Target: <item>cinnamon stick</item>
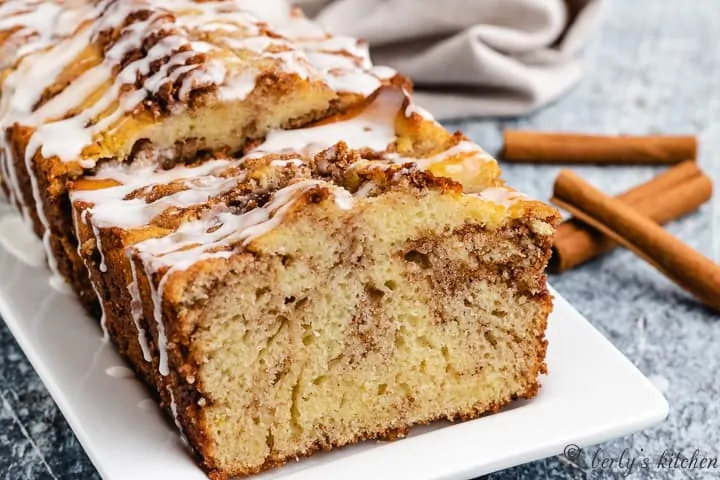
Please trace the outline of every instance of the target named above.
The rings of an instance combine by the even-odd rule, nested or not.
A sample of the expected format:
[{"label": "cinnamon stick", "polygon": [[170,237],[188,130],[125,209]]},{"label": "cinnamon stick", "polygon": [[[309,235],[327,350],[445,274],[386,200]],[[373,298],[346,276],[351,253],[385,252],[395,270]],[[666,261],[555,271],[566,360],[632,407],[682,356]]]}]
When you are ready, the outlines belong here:
[{"label": "cinnamon stick", "polygon": [[551,133],[530,131],[504,130],[504,146],[501,156],[506,162],[529,163],[631,164],[674,164],[690,159],[695,161],[697,153],[697,140],[695,136],[667,136],[663,135],[641,136],[624,136],[592,135],[565,133]]},{"label": "cinnamon stick", "polygon": [[553,203],[569,211],[578,218],[632,251],[647,261],[689,293],[714,310],[720,312],[720,266],[693,249],[666,231],[656,223],[620,200],[604,194],[570,171],[564,170],[559,175],[555,184]]},{"label": "cinnamon stick", "polygon": [[[664,224],[695,211],[712,197],[712,183],[708,177],[703,174],[695,162],[687,161],[662,173],[653,179],[618,196],[616,198],[631,206],[638,212],[660,224]],[[608,237],[577,219],[571,218],[560,225],[556,233],[552,256],[549,267],[551,272],[560,273],[573,268],[615,248],[619,245]]]}]

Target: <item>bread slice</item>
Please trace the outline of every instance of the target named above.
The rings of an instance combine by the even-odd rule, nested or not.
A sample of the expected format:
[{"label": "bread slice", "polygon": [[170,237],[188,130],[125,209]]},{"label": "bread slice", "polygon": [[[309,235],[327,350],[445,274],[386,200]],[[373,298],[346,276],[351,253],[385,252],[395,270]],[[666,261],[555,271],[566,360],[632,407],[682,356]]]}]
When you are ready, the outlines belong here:
[{"label": "bread slice", "polygon": [[104,166],[97,175],[72,184],[71,196],[81,252],[104,304],[107,328],[123,354],[154,389],[213,479],[256,472],[317,450],[333,448],[369,438],[395,438],[412,426],[438,419],[467,419],[498,409],[516,397],[533,397],[545,365],[545,324],[552,305],[544,274],[558,212],[505,187],[495,161],[460,135],[452,135],[414,109],[400,88],[383,88],[362,107],[299,131],[273,131],[263,143],[251,146],[241,159],[217,153],[202,162],[163,170],[161,163]]},{"label": "bread slice", "polygon": [[[208,2],[187,0],[48,2],[42,5],[30,0],[10,0],[0,14],[0,47],[5,51],[21,42],[28,44],[3,62],[0,127],[6,134],[0,146],[0,176],[5,190],[44,240],[49,253],[50,266],[71,282],[87,307],[96,302],[81,261],[77,258],[65,183],[91,172],[101,163],[110,160],[133,162],[139,157],[156,156],[168,164],[196,158],[198,152],[223,148],[236,152],[249,140],[262,137],[272,129],[298,126],[340,110],[362,98],[364,93],[334,88],[339,67],[352,65],[359,71],[367,66],[350,52],[336,51],[324,55],[322,65],[313,63],[305,51],[242,8],[243,2],[226,0]],[[399,75],[382,79],[366,78],[363,92],[385,82],[405,82]]]}]

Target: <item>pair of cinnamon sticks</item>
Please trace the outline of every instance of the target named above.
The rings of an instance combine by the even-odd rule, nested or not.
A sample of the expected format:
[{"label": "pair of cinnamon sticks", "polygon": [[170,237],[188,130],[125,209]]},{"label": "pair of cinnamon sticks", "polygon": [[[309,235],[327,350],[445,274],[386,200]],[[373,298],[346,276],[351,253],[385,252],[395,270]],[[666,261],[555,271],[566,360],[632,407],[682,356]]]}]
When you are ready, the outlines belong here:
[{"label": "pair of cinnamon sticks", "polygon": [[[568,170],[561,171],[555,182],[552,202],[575,216],[559,226],[550,267],[553,272],[562,272],[622,245],[650,263],[679,286],[716,311],[720,311],[720,266],[693,249],[659,226],[694,211],[712,197],[712,183],[701,171],[694,161],[685,161],[661,174],[652,180],[616,197],[606,195]],[[617,137],[604,144],[608,137],[534,133],[530,132],[506,132],[505,158],[517,161],[544,161],[594,163],[677,163],[685,154],[694,159],[697,149],[695,137],[652,137],[650,142],[636,137]],[[562,137],[569,138],[570,148],[565,150]],[[532,139],[540,141],[533,146]]]}]

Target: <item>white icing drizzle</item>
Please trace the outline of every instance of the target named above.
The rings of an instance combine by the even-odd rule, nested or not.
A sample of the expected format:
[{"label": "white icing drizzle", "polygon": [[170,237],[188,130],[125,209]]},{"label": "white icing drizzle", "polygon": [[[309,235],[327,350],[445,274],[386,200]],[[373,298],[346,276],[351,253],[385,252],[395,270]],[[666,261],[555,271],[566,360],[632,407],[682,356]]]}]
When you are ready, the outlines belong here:
[{"label": "white icing drizzle", "polygon": [[[109,179],[114,180],[128,187],[130,191],[149,186],[170,183],[177,180],[190,179],[210,175],[213,171],[221,169],[234,163],[233,158],[218,156],[205,162],[189,166],[179,165],[171,169],[163,169],[158,167],[156,157],[148,157],[142,162],[135,161],[132,165],[112,163],[104,165],[90,178],[99,179]],[[83,195],[97,195],[97,190],[83,191],[73,191],[70,195],[77,195],[86,201],[90,201]]]},{"label": "white icing drizzle", "polygon": [[[42,242],[46,252],[47,261],[53,276],[60,276],[57,265],[57,261],[53,253],[51,245],[51,232],[48,220],[44,210],[36,176],[31,173],[30,177],[34,201],[36,206],[36,211],[43,228]],[[30,168],[28,159],[26,156],[26,167]]]},{"label": "white icing drizzle", "polygon": [[[73,43],[51,56],[42,51],[77,27],[90,8],[86,5],[70,16],[57,2],[46,2],[31,0],[5,1],[0,7],[0,31],[10,31],[19,26],[23,27],[13,33],[3,43],[3,68],[18,62],[15,68],[10,70],[3,82],[0,97],[0,159],[3,164],[2,170],[7,181],[11,196],[19,205],[24,218],[29,221],[28,210],[22,197],[17,174],[5,133],[7,128],[29,113],[46,87],[53,82],[61,70],[68,54],[79,53],[79,49],[72,49]],[[23,48],[10,48],[20,41],[24,44]]]},{"label": "white icing drizzle", "polygon": [[[468,154],[473,161],[491,159],[480,147],[466,140],[437,155],[425,158],[402,158],[395,154],[386,152],[388,146],[396,141],[395,126],[396,115],[401,111],[406,95],[397,89],[388,88],[379,92],[375,100],[356,116],[336,122],[302,129],[272,132],[265,141],[240,160],[216,160],[193,167],[179,167],[166,171],[158,170],[150,161],[148,165],[103,167],[96,178],[113,178],[122,184],[117,186],[94,190],[71,192],[72,202],[80,200],[94,204],[90,209],[95,227],[111,227],[134,228],[146,225],[169,208],[180,208],[205,203],[208,199],[233,188],[243,177],[235,175],[228,178],[217,175],[226,167],[240,165],[248,159],[280,154],[288,155],[292,158],[270,160],[269,165],[275,167],[298,166],[316,154],[342,141],[355,150],[368,148],[383,154],[384,161],[359,161],[355,165],[371,168],[386,168],[395,163],[410,163],[416,168],[424,168],[451,157]],[[340,208],[352,208],[352,197],[344,190],[319,180],[306,180],[291,185],[276,192],[265,207],[252,210],[242,215],[235,215],[221,205],[201,220],[184,224],[175,232],[163,237],[142,242],[133,248],[155,259],[151,261],[169,267],[192,263],[209,248],[239,243],[245,244],[275,227],[282,217],[281,213],[292,204],[293,195],[304,187],[322,185],[332,190]],[[128,199],[126,195],[140,188],[183,180],[186,188],[164,196],[150,203],[143,198]],[[208,234],[208,229],[213,225],[218,227]]]},{"label": "white icing drizzle", "polygon": [[397,71],[389,67],[381,65],[377,65],[370,68],[371,73],[382,80],[386,80],[391,78],[397,75]]},{"label": "white icing drizzle", "polygon": [[146,269],[145,272],[151,293],[153,305],[153,315],[156,322],[158,341],[157,339],[159,372],[163,376],[167,376],[169,372],[167,344],[167,336],[165,330],[165,326],[162,317],[162,293],[167,276],[163,277],[156,288],[153,283],[151,271]]},{"label": "white icing drizzle", "polygon": [[5,158],[5,150],[3,146],[5,141],[4,136],[1,131],[0,133],[0,156],[0,178],[2,178],[7,185],[5,189],[1,189],[3,194],[2,197],[9,205],[14,205],[16,201],[12,184],[7,184],[13,180]]},{"label": "white icing drizzle", "polygon": [[[82,201],[95,205],[84,210],[80,221],[86,223],[89,217],[98,249],[102,252],[100,240],[100,229],[110,226],[128,228],[143,226],[171,206],[180,207],[203,203],[209,198],[233,187],[240,180],[236,178],[224,178],[212,176],[212,172],[226,167],[232,163],[229,159],[214,159],[193,167],[180,166],[169,170],[161,170],[151,162],[129,166],[124,164],[108,165],[102,168],[95,177],[100,180],[111,179],[124,183],[109,188],[90,190],[77,190],[70,193],[71,202]],[[133,280],[128,286],[131,299],[131,314],[138,333],[138,341],[145,361],[151,361],[151,354],[145,331],[141,326],[140,319],[142,312],[136,269],[134,263],[129,258]],[[125,196],[137,189],[167,183],[179,180],[187,180],[189,188],[150,204],[143,199],[124,200]],[[103,309],[101,325],[105,326],[105,310],[97,288],[93,280],[93,286]],[[101,252],[101,272],[106,271],[104,256]],[[159,342],[164,344],[164,329]],[[80,225],[76,219],[75,224]]]},{"label": "white icing drizzle", "polygon": [[91,280],[91,285],[98,298],[100,304],[101,310],[101,327],[103,334],[103,340],[107,342],[109,339],[109,332],[107,328],[107,317],[104,304],[98,288],[95,282]]},{"label": "white icing drizzle", "polygon": [[[394,167],[401,159],[395,154],[387,153],[388,146],[396,141],[395,124],[398,114],[402,112],[407,94],[399,90],[389,88],[379,92],[373,102],[357,115],[335,122],[297,130],[272,132],[265,141],[241,159],[216,159],[194,167],[180,166],[167,171],[159,170],[152,158],[131,166],[121,165],[103,166],[95,178],[116,180],[119,185],[101,189],[71,192],[72,202],[80,200],[90,203],[88,219],[98,228],[135,228],[144,226],[169,209],[205,203],[208,199],[233,188],[243,177],[240,171],[226,177],[221,174],[249,160],[279,154],[290,158],[268,160],[268,165],[275,168],[297,167],[318,153],[342,141],[354,149],[373,149],[387,158],[379,161],[369,160],[356,162],[359,167],[387,169]],[[197,220],[184,222],[177,230],[162,237],[147,239],[128,248],[127,252],[131,266],[132,280],[128,287],[132,301],[131,314],[138,332],[138,340],[146,360],[151,359],[146,333],[141,326],[141,311],[138,275],[144,274],[148,280],[153,320],[156,324],[159,374],[167,377],[170,372],[168,356],[169,340],[163,310],[166,286],[175,273],[183,271],[202,260],[228,258],[251,242],[275,229],[307,191],[316,187],[330,191],[338,208],[351,211],[357,198],[370,195],[374,186],[371,181],[353,196],[346,190],[323,180],[306,178],[275,191],[266,205],[238,214],[223,204],[216,205]],[[433,164],[455,155],[468,154],[486,155],[480,148],[469,142],[460,142],[446,152],[425,159],[412,158],[402,159],[403,163],[411,164],[400,169],[397,174]],[[184,188],[149,202],[142,198],[128,198],[132,191],[180,181]],[[135,261],[141,262],[143,269],[137,273]]]},{"label": "white icing drizzle", "polygon": [[173,416],[174,422],[181,435],[182,440],[186,442],[184,431],[179,421],[179,419],[176,400],[171,385],[166,385],[166,388],[169,394],[171,400],[170,405],[171,412]]},{"label": "white icing drizzle", "polygon": [[130,264],[132,279],[131,283],[127,286],[131,299],[131,315],[137,330],[138,342],[141,348],[144,360],[149,363],[152,359],[152,358],[145,330],[142,327],[140,323],[143,313],[142,302],[138,285],[138,280],[135,263],[131,258],[127,258]]},{"label": "white icing drizzle", "polygon": [[[366,44],[350,37],[331,37],[326,34],[323,38],[315,40],[297,40],[297,44],[304,50],[313,66],[318,69],[330,87],[339,92],[353,93],[365,96],[369,95],[378,88],[386,81],[395,76],[395,72],[391,75],[385,77],[381,76],[372,68],[372,64]],[[384,75],[388,75],[390,68],[386,66],[386,70],[377,70]]]},{"label": "white icing drizzle", "polygon": [[[88,223],[88,210],[83,211],[79,218],[75,209],[73,209],[73,223],[75,227],[76,238],[78,239],[78,246],[77,251],[78,255],[82,260],[88,270],[89,278],[91,286],[97,297],[101,312],[101,326],[103,333],[103,341],[109,341],[109,333],[106,326],[107,317],[104,302],[101,296],[95,280],[90,272],[91,272],[90,267],[88,262],[82,254],[82,245],[80,242],[80,224],[87,225]],[[94,231],[94,225],[91,225]]]},{"label": "white icing drizzle", "polygon": [[501,205],[507,208],[511,207],[518,202],[529,198],[526,195],[506,187],[490,187],[476,194],[469,194],[472,196]]},{"label": "white icing drizzle", "polygon": [[412,102],[406,107],[405,114],[409,118],[412,114],[416,114],[428,120],[434,120],[434,116],[427,110],[418,105]]},{"label": "white icing drizzle", "polygon": [[[17,65],[4,80],[0,96],[0,172],[7,181],[11,200],[18,204],[26,220],[32,206],[44,228],[43,242],[51,268],[57,270],[50,248],[50,231],[34,166],[38,153],[45,158],[54,157],[65,162],[77,162],[84,168],[95,168],[96,158],[83,158],[83,152],[102,134],[111,133],[124,116],[135,111],[142,103],[169,83],[183,79],[178,91],[181,102],[189,99],[193,91],[209,86],[218,87],[218,101],[243,100],[254,90],[259,72],[242,61],[244,55],[216,55],[216,50],[249,51],[273,63],[274,68],[307,79],[320,80],[338,92],[368,95],[397,73],[388,67],[372,67],[366,44],[347,37],[333,37],[293,9],[271,9],[278,1],[220,0],[208,3],[189,0],[101,0],[69,3],[34,0],[10,0],[0,4],[0,32],[21,27],[0,45],[0,54],[13,45],[21,45],[11,58],[0,55],[0,68],[11,63]],[[294,131],[274,131],[244,159],[218,159],[194,166],[161,171],[153,161],[102,167],[94,178],[116,180],[120,185],[107,188],[71,192],[71,202],[82,201],[92,205],[74,219],[77,230],[89,221],[100,259],[99,272],[108,271],[100,235],[103,228],[117,227],[130,229],[144,226],[170,208],[182,208],[205,203],[209,199],[234,188],[243,177],[219,175],[222,169],[270,154],[293,154],[293,158],[269,162],[272,167],[297,167],[321,151],[343,141],[352,149],[369,149],[385,153],[378,169],[402,160],[423,168],[457,154],[477,153],[475,160],[486,154],[469,142],[463,142],[435,157],[402,159],[385,151],[396,141],[395,122],[408,93],[386,88],[362,113],[346,120]],[[357,198],[370,195],[374,186],[370,181],[354,196],[346,190],[323,180],[303,179],[275,191],[265,205],[237,215],[225,205],[219,205],[198,220],[186,222],[170,235],[143,241],[127,249],[133,279],[127,286],[131,301],[131,313],[145,361],[152,361],[147,332],[142,327],[142,308],[135,259],[141,261],[149,285],[157,334],[159,372],[164,378],[169,374],[167,333],[162,311],[166,283],[177,273],[206,258],[226,258],[279,226],[306,192],[316,188],[328,190],[338,208],[351,211]],[[34,109],[48,87],[58,84],[58,78],[103,31],[116,30],[132,12],[146,9],[154,13],[123,27],[120,38],[106,51],[103,60],[77,77],[53,98]],[[15,124],[35,128],[22,160],[32,183],[33,206],[24,203],[16,169],[4,131]],[[137,189],[182,181],[182,189],[149,203],[142,197],[125,199]],[[140,58],[118,67],[127,54],[141,47],[146,38],[161,31],[169,32]],[[104,338],[108,339],[105,308],[96,280],[90,280],[101,307]],[[182,431],[172,386],[167,385],[175,425]],[[271,32],[254,17],[272,16],[278,32]],[[192,32],[224,32],[218,38],[198,40]],[[187,64],[197,53],[208,53],[209,59],[199,64]],[[407,117],[415,111],[429,119],[431,115],[410,104],[404,112]],[[136,78],[145,78],[141,86],[135,87]]]},{"label": "white icing drizzle", "polygon": [[296,166],[300,166],[304,164],[303,160],[299,158],[291,158],[293,159],[281,160],[273,160],[270,162],[270,166],[277,167]]},{"label": "white icing drizzle", "polygon": [[[133,23],[124,28],[121,38],[108,50],[102,63],[88,70],[76,79],[62,92],[30,115],[28,123],[38,125],[26,152],[26,161],[30,161],[40,147],[44,157],[56,156],[65,161],[77,161],[81,156],[83,149],[92,143],[95,135],[111,127],[122,115],[133,110],[151,93],[157,92],[146,87],[158,88],[169,81],[167,71],[170,66],[183,65],[189,54],[177,51],[183,47],[191,47],[186,35],[177,34],[165,36],[141,58],[130,63],[117,74],[114,81],[90,107],[83,109],[76,115],[57,121],[49,121],[60,113],[69,111],[86,97],[78,92],[93,92],[102,84],[113,78],[113,68],[131,51],[137,50],[148,36],[176,26],[158,12],[146,20]],[[97,33],[117,25],[138,7],[134,2],[116,2],[89,28],[85,29],[88,38],[76,43],[83,48]],[[149,78],[142,89],[130,91],[121,95],[121,87],[133,84],[138,75],[148,75],[151,63],[169,56],[166,67]],[[203,76],[188,76],[180,89],[185,92],[202,84],[207,85],[224,79],[224,75],[212,73]],[[64,53],[64,61],[58,62],[63,67],[76,58],[77,52]],[[114,105],[115,109],[97,122],[93,121]],[[212,69],[212,65],[197,65],[193,71]],[[60,42],[51,52],[63,46]]]},{"label": "white icing drizzle", "polygon": [[377,188],[377,184],[371,181],[367,181],[355,192],[354,196],[360,198],[364,198],[369,197],[372,192]]},{"label": "white icing drizzle", "polygon": [[353,195],[345,189],[341,189],[335,188],[333,192],[335,198],[335,202],[338,207],[344,210],[351,210],[355,204],[355,200]]},{"label": "white icing drizzle", "polygon": [[[122,183],[117,186],[101,189],[72,191],[70,197],[72,202],[81,201],[93,204],[87,211],[92,212],[93,228],[119,227],[126,228],[135,228],[149,224],[153,219],[170,207],[182,208],[203,203],[211,197],[230,190],[237,184],[240,178],[225,178],[212,175],[213,171],[219,171],[231,164],[230,160],[217,159],[192,167],[178,167],[168,170],[158,170],[157,166],[149,165],[140,167],[121,165],[101,169],[95,179],[113,179]],[[127,195],[136,190],[183,180],[187,189],[166,196],[157,201],[148,204],[144,198],[124,199]]]},{"label": "white icing drizzle", "polygon": [[100,256],[101,261],[99,267],[100,272],[104,273],[107,271],[107,267],[104,253],[102,247],[100,232],[98,227],[96,223],[91,222],[91,227],[95,238],[96,244],[96,248]]},{"label": "white icing drizzle", "polygon": [[[475,143],[467,141],[462,141],[445,151],[430,157],[418,158],[413,158],[409,160],[416,163],[420,169],[427,169],[436,163],[443,162],[451,157],[462,156],[463,160],[461,164],[447,166],[448,173],[458,173],[468,170],[481,170],[485,164],[495,162],[494,158],[489,155]],[[399,159],[405,162],[407,159]]]},{"label": "white icing drizzle", "polygon": [[[494,163],[495,159],[473,142],[461,141],[449,149],[430,157],[405,157],[393,152],[387,152],[388,146],[396,141],[395,119],[402,110],[402,106],[409,97],[408,93],[394,88],[386,88],[379,91],[377,97],[357,116],[341,121],[302,129],[273,131],[267,136],[266,141],[251,151],[248,157],[255,158],[274,153],[297,154],[309,158],[341,141],[345,142],[350,149],[362,149],[367,148],[382,153],[382,161],[399,164],[412,163],[420,170],[427,170],[436,164],[459,158],[460,162],[451,162],[444,167],[448,174],[479,173],[490,163]],[[405,115],[420,111],[409,101],[409,106],[405,108]]]},{"label": "white icing drizzle", "polygon": [[26,1],[5,1],[0,7],[0,31],[16,30],[4,42],[2,47],[4,55],[0,58],[0,68],[4,68],[18,58],[48,46],[55,37],[54,35],[59,26],[58,21],[68,22],[74,24],[63,9],[64,7],[56,1],[30,0]]},{"label": "white icing drizzle", "polygon": [[[100,240],[100,228],[112,226],[130,228],[145,225],[171,205],[176,206],[192,205],[202,203],[212,196],[229,189],[237,183],[238,179],[224,179],[217,177],[201,177],[217,169],[229,165],[230,161],[226,159],[217,159],[192,167],[179,167],[168,170],[157,170],[157,165],[110,165],[101,169],[96,178],[128,182],[118,186],[93,190],[78,190],[70,193],[71,202],[82,201],[95,205],[84,210],[80,219],[85,225],[89,218],[101,259],[100,271],[105,272],[107,268]],[[217,188],[202,188],[201,182],[194,182],[191,188],[169,196],[149,206],[143,199],[123,200],[126,195],[139,188],[196,177],[220,180],[218,185],[209,185]],[[150,361],[151,357],[145,331],[140,326],[141,307],[135,267],[131,260],[133,281],[128,287],[133,302],[131,314],[138,332],[138,341],[146,361]],[[96,293],[102,309],[102,319],[101,324],[107,337],[105,309],[95,282],[91,277],[92,286]],[[83,258],[79,247],[78,254]],[[75,225],[79,225],[76,217]],[[79,231],[75,235],[80,238]]]},{"label": "white icing drizzle", "polygon": [[[81,97],[78,93],[83,91],[90,93],[113,73],[105,62],[82,75],[63,92],[35,112],[30,112],[44,90],[55,81],[60,72],[86,47],[94,30],[87,27],[67,40],[55,42],[54,47],[22,59],[16,70],[12,71],[3,84],[2,91],[2,104],[0,110],[0,127],[3,131],[14,122],[30,125],[40,125],[32,136],[25,154],[25,167],[29,175],[36,211],[44,230],[43,239],[49,265],[54,275],[58,275],[56,262],[50,247],[50,232],[48,220],[45,214],[33,163],[34,154],[40,149],[45,156],[57,155],[67,161],[78,157],[82,148],[93,140],[85,125],[92,118],[106,109],[114,99],[116,91],[113,87],[92,107],[75,116],[59,122],[41,123],[75,107]],[[15,168],[7,168],[11,158],[7,143],[2,143],[2,150],[13,196],[20,202],[24,216],[28,218],[27,207],[23,204]],[[111,27],[104,20],[108,18],[120,20],[113,15],[107,15],[97,23],[102,28]],[[110,49],[107,61],[117,60]],[[129,10],[118,7],[125,18]],[[3,23],[19,17],[3,17]],[[38,29],[53,30],[46,25],[40,25]],[[55,22],[57,18],[49,19],[41,15],[47,21]],[[26,2],[16,1],[14,5],[21,5]],[[58,7],[54,12],[58,14],[63,11]],[[77,14],[76,19],[81,20],[82,16]],[[120,40],[119,45],[126,44]],[[25,4],[28,9],[33,7]]]}]

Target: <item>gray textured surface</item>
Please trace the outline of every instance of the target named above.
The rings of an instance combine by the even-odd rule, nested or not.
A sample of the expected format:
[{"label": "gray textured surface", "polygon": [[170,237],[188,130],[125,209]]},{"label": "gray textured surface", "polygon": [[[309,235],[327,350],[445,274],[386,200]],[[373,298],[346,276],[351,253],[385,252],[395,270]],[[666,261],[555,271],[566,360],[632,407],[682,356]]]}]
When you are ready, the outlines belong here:
[{"label": "gray textured surface", "polygon": [[[720,106],[720,0],[608,0],[602,31],[588,53],[588,70],[585,80],[562,101],[528,118],[510,121],[477,121],[452,124],[494,152],[500,147],[500,130],[505,126],[612,133],[703,133],[702,166],[720,181],[720,154],[714,157],[712,150],[720,141]],[[660,275],[626,251],[619,251],[583,267],[551,279],[555,287],[635,364],[664,388],[672,409],[668,420],[655,428],[601,446],[604,456],[617,456],[627,447],[632,456],[656,458],[669,448],[690,455],[697,448],[707,455],[720,456],[720,318],[703,309]],[[92,479],[98,476],[64,420],[4,325],[0,322],[0,478],[11,480],[36,479]],[[599,447],[593,447],[576,463],[557,457],[513,468],[490,476],[491,480],[550,478],[568,479],[620,477],[624,471],[592,469],[588,465]],[[713,225],[720,225],[720,205],[707,205],[697,214],[671,225],[668,229],[699,250],[718,259],[720,248],[714,248]],[[652,177],[656,170],[649,167],[583,167],[577,171],[607,192],[618,192]],[[548,197],[557,167],[505,166],[506,175],[512,184],[542,200]],[[629,478],[691,479],[720,478],[720,470],[641,468],[638,463]]]}]

